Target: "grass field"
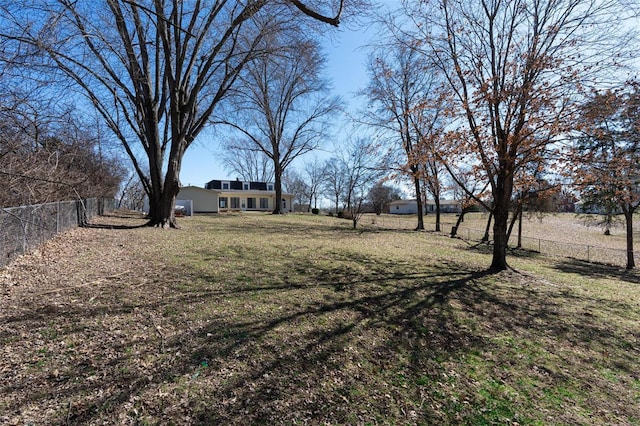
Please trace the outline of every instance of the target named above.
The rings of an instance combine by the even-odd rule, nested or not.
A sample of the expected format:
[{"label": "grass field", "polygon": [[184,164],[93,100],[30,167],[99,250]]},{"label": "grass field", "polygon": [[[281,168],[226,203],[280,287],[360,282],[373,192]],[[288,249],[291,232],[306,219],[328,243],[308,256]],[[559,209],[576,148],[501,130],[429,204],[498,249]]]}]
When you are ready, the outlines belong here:
[{"label": "grass field", "polygon": [[[524,215],[521,241],[523,250],[536,251],[549,256],[571,257],[575,259],[624,267],[626,263],[626,232],[624,223],[619,217],[610,230],[610,235],[604,235],[604,228],[596,225],[598,219],[592,216],[568,213]],[[367,225],[383,227],[389,229],[415,229],[418,218],[414,215],[407,216],[389,215],[366,215],[362,222]],[[468,213],[458,231],[458,237],[478,241],[484,236],[488,215],[484,213]],[[441,220],[441,231],[448,234],[458,218],[455,214],[443,214]],[[636,215],[635,222],[634,242],[636,247],[640,247],[640,215]],[[435,214],[430,214],[425,217],[425,228],[432,231],[435,227]],[[517,247],[517,224],[510,238],[510,247]]]},{"label": "grass field", "polygon": [[436,234],[369,228],[352,231],[349,222],[320,216],[243,214],[195,217],[181,220],[182,230],[128,228],[144,222],[138,217],[99,217],[94,227],[69,231],[0,271],[0,424],[54,424],[372,424],[509,424],[532,425],[563,424],[640,425],[640,274],[616,268],[524,253],[508,258],[514,271],[488,274],[490,248]]}]

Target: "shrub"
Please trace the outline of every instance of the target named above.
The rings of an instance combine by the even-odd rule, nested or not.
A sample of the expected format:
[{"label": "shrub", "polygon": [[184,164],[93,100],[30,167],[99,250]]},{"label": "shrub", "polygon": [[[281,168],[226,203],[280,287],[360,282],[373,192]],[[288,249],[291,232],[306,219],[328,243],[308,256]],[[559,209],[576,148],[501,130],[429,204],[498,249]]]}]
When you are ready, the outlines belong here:
[{"label": "shrub", "polygon": [[315,215],[319,214],[319,210],[318,208],[314,208],[311,210],[313,215],[314,213]]}]

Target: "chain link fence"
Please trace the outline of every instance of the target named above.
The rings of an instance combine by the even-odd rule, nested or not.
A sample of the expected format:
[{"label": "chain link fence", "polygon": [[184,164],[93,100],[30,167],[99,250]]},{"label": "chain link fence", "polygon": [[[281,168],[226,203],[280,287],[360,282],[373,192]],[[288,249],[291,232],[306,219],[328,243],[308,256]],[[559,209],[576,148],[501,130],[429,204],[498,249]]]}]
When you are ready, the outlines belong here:
[{"label": "chain link fence", "polygon": [[[521,236],[521,249],[542,254],[542,255],[576,259],[594,263],[613,265],[622,267],[626,266],[627,254],[626,249],[611,248],[601,246],[580,244]],[[363,222],[389,229],[415,229],[417,222],[416,216],[375,216],[371,215]],[[471,241],[481,242],[485,235],[485,229],[461,228],[456,232],[459,238]],[[449,233],[454,223],[454,217],[443,217],[442,232]],[[509,241],[509,247],[513,248],[517,247],[517,236],[514,230]],[[492,242],[492,228],[490,228],[488,244]],[[639,234],[634,236],[637,242]]]},{"label": "chain link fence", "polygon": [[57,234],[73,227],[86,225],[92,217],[110,212],[115,209],[115,200],[111,198],[92,198],[75,201],[64,201],[35,205],[7,208],[0,208],[0,267],[4,266],[13,258],[34,249]]},{"label": "chain link fence", "polygon": [[[592,245],[579,244],[545,239],[522,236],[520,249],[541,254],[547,256],[553,256],[565,258],[570,258],[589,262],[623,267],[626,266],[627,254],[626,249],[621,249]],[[485,234],[485,230],[471,229],[466,229],[458,231],[458,237],[468,240],[481,242]],[[513,248],[517,248],[518,236],[512,234],[509,240],[509,247]],[[490,232],[488,244],[492,242],[492,232]]]}]

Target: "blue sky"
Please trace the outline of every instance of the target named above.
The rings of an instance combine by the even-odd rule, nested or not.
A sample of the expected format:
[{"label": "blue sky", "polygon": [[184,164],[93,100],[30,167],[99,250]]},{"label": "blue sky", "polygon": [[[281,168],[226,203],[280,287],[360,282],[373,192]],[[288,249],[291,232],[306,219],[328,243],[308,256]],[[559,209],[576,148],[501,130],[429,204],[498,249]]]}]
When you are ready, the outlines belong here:
[{"label": "blue sky", "polygon": [[[357,108],[360,102],[356,97],[356,92],[364,87],[367,83],[366,62],[367,50],[364,46],[368,43],[373,36],[373,30],[351,26],[339,30],[322,41],[327,58],[326,74],[332,82],[334,93],[342,97],[348,108],[352,110]],[[193,185],[202,187],[207,182],[213,179],[236,179],[229,174],[219,160],[220,149],[215,137],[205,132],[199,138],[187,151],[184,157],[180,177],[182,185]],[[322,159],[332,147],[332,141],[328,141],[323,147],[325,151],[312,152],[301,158],[297,164],[301,164],[307,159],[312,159],[315,155]],[[337,138],[347,137],[338,133],[342,123],[336,123]]]}]

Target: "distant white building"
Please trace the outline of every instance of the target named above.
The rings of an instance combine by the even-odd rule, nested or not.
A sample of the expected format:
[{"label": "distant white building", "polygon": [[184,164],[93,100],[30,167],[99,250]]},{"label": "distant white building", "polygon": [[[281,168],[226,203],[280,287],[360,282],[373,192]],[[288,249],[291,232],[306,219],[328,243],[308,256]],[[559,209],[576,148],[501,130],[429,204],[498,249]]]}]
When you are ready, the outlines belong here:
[{"label": "distant white building", "polygon": [[[416,199],[410,199],[408,200],[398,200],[390,203],[390,214],[417,214],[417,204]],[[452,200],[440,200],[440,209],[441,213],[461,213],[461,208],[459,202]],[[427,200],[426,204],[423,207],[425,213],[435,213],[436,209],[436,205],[434,200]]]},{"label": "distant white building", "polygon": [[585,203],[581,201],[577,201],[574,205],[574,213],[585,214],[605,215],[608,214],[621,214],[621,211],[616,205],[610,213],[604,206],[600,206],[590,205],[585,206]]},{"label": "distant white building", "polygon": [[417,203],[415,199],[408,200],[397,200],[390,203],[389,214],[417,214]]}]

